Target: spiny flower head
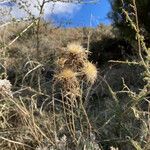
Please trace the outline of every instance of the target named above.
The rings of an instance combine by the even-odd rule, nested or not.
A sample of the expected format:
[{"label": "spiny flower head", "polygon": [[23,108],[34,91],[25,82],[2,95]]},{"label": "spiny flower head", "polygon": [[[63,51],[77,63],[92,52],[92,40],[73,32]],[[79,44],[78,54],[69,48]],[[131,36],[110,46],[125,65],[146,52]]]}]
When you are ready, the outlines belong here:
[{"label": "spiny flower head", "polygon": [[61,72],[56,75],[55,74],[55,79],[58,84],[61,85],[62,85],[63,89],[64,92],[68,92],[73,94],[74,95],[79,95],[79,83],[76,76],[78,74],[72,70],[68,68],[66,68],[61,71]]},{"label": "spiny flower head", "polygon": [[11,88],[12,86],[9,80],[5,79],[0,79],[0,95],[2,96],[6,95],[4,96],[11,96],[12,98],[12,93]]},{"label": "spiny flower head", "polygon": [[71,43],[67,45],[67,53],[68,51],[71,55],[78,56],[80,58],[87,58],[87,51],[78,43]]},{"label": "spiny flower head", "polygon": [[67,49],[70,53],[77,54],[82,53],[86,50],[78,43],[71,43],[67,45]]},{"label": "spiny flower head", "polygon": [[97,69],[95,65],[90,62],[86,62],[84,65],[83,70],[82,71],[85,76],[86,76],[86,80],[90,83],[93,84],[97,78]]},{"label": "spiny flower head", "polygon": [[64,68],[66,69],[63,69],[60,73],[56,75],[56,78],[59,80],[67,80],[76,79],[76,73],[70,69],[68,68]]}]

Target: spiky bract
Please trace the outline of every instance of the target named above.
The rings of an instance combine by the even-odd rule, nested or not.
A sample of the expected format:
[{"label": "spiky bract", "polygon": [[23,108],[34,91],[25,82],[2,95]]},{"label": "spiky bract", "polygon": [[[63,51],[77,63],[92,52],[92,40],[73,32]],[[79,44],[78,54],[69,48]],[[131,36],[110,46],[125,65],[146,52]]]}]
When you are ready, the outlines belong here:
[{"label": "spiky bract", "polygon": [[97,78],[97,69],[95,65],[90,62],[87,61],[84,65],[82,72],[83,72],[83,73],[86,77],[87,82],[93,84]]},{"label": "spiky bract", "polygon": [[68,68],[63,69],[60,73],[59,72],[56,76],[55,74],[55,78],[56,82],[61,84],[63,88],[63,91],[67,92],[71,92],[76,95],[80,94],[79,93],[79,83],[76,76],[78,74],[76,73],[72,70]]},{"label": "spiky bract", "polygon": [[67,45],[67,52],[74,56],[75,57],[82,58],[83,59],[87,59],[88,52],[78,43],[71,43]]},{"label": "spiky bract", "polygon": [[56,65],[61,68],[64,68],[65,64],[67,60],[68,59],[61,57],[63,58],[59,58],[56,62]]}]

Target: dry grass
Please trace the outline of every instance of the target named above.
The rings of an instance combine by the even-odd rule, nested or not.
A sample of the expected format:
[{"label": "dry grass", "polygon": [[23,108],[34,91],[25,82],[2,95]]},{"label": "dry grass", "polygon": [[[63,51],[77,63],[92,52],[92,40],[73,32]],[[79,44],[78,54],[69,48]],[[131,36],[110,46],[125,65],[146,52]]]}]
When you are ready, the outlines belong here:
[{"label": "dry grass", "polygon": [[[3,47],[13,40],[18,32],[22,31],[24,26],[20,25],[19,31],[16,31],[16,25],[4,29],[8,32],[1,32],[0,42],[2,47],[0,52],[1,55],[0,62],[3,67],[7,69],[15,69],[15,83],[12,87],[8,79],[0,80],[0,94],[2,93],[0,100],[0,149],[7,150],[15,150],[19,149],[28,150],[32,149],[37,150],[47,150],[51,149],[60,150],[107,150],[111,149],[122,150],[149,150],[150,144],[149,134],[150,128],[149,122],[150,118],[149,85],[149,57],[141,61],[138,59],[133,62],[123,62],[125,65],[111,65],[113,66],[104,65],[104,70],[102,70],[102,77],[98,76],[99,72],[95,65],[88,60],[89,53],[80,43],[86,45],[91,40],[96,41],[106,38],[110,36],[114,37],[111,27],[100,26],[96,29],[53,29],[50,27],[46,28],[42,25],[39,35],[40,39],[39,50],[39,55],[40,59],[36,57],[36,25],[23,35],[8,48]],[[89,32],[92,35],[89,41]],[[133,66],[138,64],[140,67]],[[51,75],[51,69],[53,72]],[[85,108],[85,103],[87,103]]]}]

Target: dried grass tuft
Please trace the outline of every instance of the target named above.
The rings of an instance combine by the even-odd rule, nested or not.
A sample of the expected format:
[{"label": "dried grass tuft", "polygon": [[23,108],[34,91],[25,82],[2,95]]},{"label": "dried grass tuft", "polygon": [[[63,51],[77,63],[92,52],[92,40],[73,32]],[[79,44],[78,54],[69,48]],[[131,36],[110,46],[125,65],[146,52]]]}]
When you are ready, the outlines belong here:
[{"label": "dried grass tuft", "polygon": [[97,77],[97,69],[95,65],[90,62],[86,62],[84,65],[82,72],[83,72],[83,73],[86,77],[87,82],[92,84],[96,81]]}]

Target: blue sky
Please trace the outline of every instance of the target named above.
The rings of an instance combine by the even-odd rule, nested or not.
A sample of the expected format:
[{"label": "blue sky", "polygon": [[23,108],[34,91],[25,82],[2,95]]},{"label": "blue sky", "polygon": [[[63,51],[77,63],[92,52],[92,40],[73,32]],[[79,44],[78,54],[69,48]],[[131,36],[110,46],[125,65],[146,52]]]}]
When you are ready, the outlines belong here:
[{"label": "blue sky", "polygon": [[70,14],[62,15],[53,15],[53,18],[57,21],[55,22],[65,21],[69,23],[64,26],[69,27],[95,27],[101,23],[108,25],[111,24],[111,20],[107,17],[108,12],[111,10],[110,4],[109,4],[108,0],[100,0],[100,1],[96,3],[82,4],[80,9],[78,11],[71,15]]},{"label": "blue sky", "polygon": [[[108,18],[107,15],[111,8],[108,0],[97,0],[97,2],[95,3],[77,4],[58,4],[56,5],[54,10],[55,10],[53,14],[50,14],[50,8],[52,8],[52,4],[46,7],[45,16],[46,19],[52,19],[58,24],[60,24],[61,21],[65,28],[66,27],[95,27],[101,23],[107,24],[105,25],[111,24],[111,22]],[[13,9],[13,15],[18,18],[21,17],[17,15],[24,15],[24,13],[22,12],[18,13],[18,11],[20,11],[15,5],[10,3],[9,0],[6,1],[8,2],[4,3],[0,3],[0,7],[12,7]],[[33,13],[38,14],[37,11],[33,10]],[[30,2],[33,0],[27,1]],[[35,1],[31,2],[33,3],[34,2],[35,4]],[[90,0],[86,0],[87,2]],[[32,6],[31,11],[33,8]]]}]

